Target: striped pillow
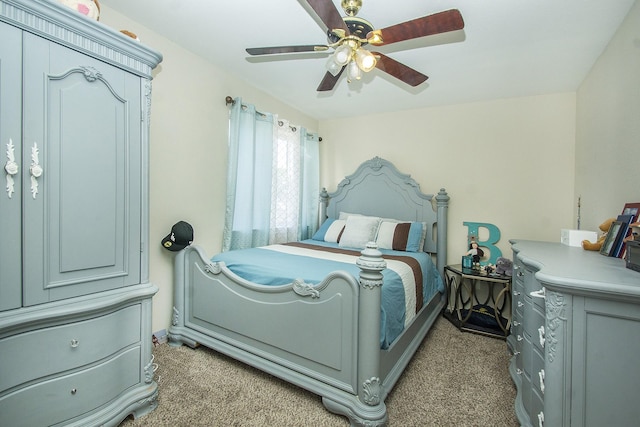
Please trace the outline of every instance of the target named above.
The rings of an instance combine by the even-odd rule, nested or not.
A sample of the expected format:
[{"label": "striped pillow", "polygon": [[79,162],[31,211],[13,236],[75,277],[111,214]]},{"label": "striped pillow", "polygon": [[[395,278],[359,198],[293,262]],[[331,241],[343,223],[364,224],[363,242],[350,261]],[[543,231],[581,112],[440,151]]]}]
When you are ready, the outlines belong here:
[{"label": "striped pillow", "polygon": [[418,252],[421,250],[420,244],[423,232],[423,224],[420,222],[399,222],[383,221],[380,226],[376,242],[379,249],[390,249],[399,251]]},{"label": "striped pillow", "polygon": [[344,230],[346,224],[346,220],[338,220],[331,218],[327,218],[311,239],[316,240],[336,243],[340,241],[341,236]]}]

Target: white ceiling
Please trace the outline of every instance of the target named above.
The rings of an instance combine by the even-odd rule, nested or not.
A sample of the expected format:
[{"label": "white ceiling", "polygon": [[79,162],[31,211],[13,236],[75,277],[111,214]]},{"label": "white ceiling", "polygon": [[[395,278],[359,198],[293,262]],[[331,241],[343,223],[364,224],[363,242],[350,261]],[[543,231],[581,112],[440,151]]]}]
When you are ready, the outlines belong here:
[{"label": "white ceiling", "polygon": [[[340,117],[477,101],[576,90],[623,20],[635,0],[365,0],[358,16],[368,20],[378,29],[412,19],[450,9],[459,9],[465,21],[465,30],[393,44],[376,49],[430,77],[426,82],[414,89],[378,70],[367,73],[360,82],[348,83],[344,74],[332,92],[319,93],[315,90],[324,75],[327,53],[314,53],[251,57],[243,50],[248,47],[319,44],[327,43],[324,26],[304,0],[101,0],[101,4],[109,7],[180,45],[297,109],[319,120]],[[340,0],[332,0],[343,16]]]}]

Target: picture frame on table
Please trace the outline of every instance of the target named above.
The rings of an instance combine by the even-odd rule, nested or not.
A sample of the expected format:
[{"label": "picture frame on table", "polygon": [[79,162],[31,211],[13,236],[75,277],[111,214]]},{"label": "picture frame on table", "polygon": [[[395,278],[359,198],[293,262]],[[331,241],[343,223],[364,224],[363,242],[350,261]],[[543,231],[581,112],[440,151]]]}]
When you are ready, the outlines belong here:
[{"label": "picture frame on table", "polygon": [[621,214],[616,219],[625,221],[627,224],[627,228],[619,242],[614,245],[615,252],[610,256],[615,256],[620,258],[624,257],[626,251],[626,247],[625,238],[631,235],[632,230],[630,229],[629,224],[637,222],[640,216],[640,202],[633,203],[626,203]]},{"label": "picture frame on table", "polygon": [[628,226],[624,221],[613,221],[609,229],[605,240],[600,250],[600,254],[607,256],[613,256],[616,248],[616,243],[622,240],[626,234]]},{"label": "picture frame on table", "polygon": [[622,215],[633,215],[633,220],[630,222],[637,222],[640,214],[640,202],[635,202],[637,203],[626,203],[621,214]]}]

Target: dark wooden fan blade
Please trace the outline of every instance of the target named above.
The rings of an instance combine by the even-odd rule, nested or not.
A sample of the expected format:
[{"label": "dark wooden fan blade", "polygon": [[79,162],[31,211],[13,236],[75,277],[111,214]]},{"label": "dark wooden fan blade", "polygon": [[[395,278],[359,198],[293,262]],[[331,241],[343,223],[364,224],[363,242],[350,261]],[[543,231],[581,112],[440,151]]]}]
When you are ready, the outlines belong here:
[{"label": "dark wooden fan blade", "polygon": [[307,2],[327,27],[328,30],[343,29],[348,36],[350,32],[339,12],[331,0],[306,0]]},{"label": "dark wooden fan blade", "polygon": [[425,75],[393,59],[378,52],[372,52],[378,59],[376,64],[376,68],[391,75],[392,76],[414,87],[419,85],[429,78]]},{"label": "dark wooden fan blade", "polygon": [[251,55],[257,55],[278,54],[285,53],[306,52],[325,51],[329,49],[329,47],[325,45],[300,45],[298,46],[283,46],[271,47],[249,48],[246,49],[247,53]]},{"label": "dark wooden fan blade", "polygon": [[380,46],[416,38],[459,30],[464,28],[464,22],[462,16],[457,9],[450,10],[419,18],[385,28],[372,31],[367,37],[369,39],[373,32],[382,35],[383,43],[371,43]]},{"label": "dark wooden fan blade", "polygon": [[326,73],[323,79],[319,85],[317,89],[318,92],[325,91],[329,91],[333,89],[341,76],[346,67],[343,67],[339,73],[335,76],[329,72]]}]

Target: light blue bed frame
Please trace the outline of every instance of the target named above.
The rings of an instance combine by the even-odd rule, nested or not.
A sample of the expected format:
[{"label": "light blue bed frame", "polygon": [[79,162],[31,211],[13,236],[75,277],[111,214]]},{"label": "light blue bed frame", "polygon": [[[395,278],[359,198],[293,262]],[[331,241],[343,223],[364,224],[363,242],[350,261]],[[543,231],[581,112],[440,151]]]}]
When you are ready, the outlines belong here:
[{"label": "light blue bed frame", "polygon": [[[343,271],[332,272],[319,284],[311,285],[298,281],[288,285],[271,287],[254,284],[235,275],[222,263],[213,263],[201,247],[194,245],[179,252],[175,259],[174,305],[172,323],[169,329],[170,345],[206,346],[321,396],[323,404],[330,411],[347,416],[354,426],[378,426],[387,424],[387,411],[384,401],[446,303],[446,295],[439,294],[423,307],[415,319],[389,349],[381,350],[379,336],[382,271],[385,264],[375,246],[364,249],[357,263],[361,271],[357,278]],[[448,195],[443,188],[436,196],[422,193],[419,186],[409,175],[401,173],[389,161],[376,157],[361,164],[355,172],[344,179],[333,193],[321,192],[320,219],[338,217],[340,211],[407,220],[427,222],[429,228],[424,250],[435,255],[437,267],[441,274],[446,263]]]}]

